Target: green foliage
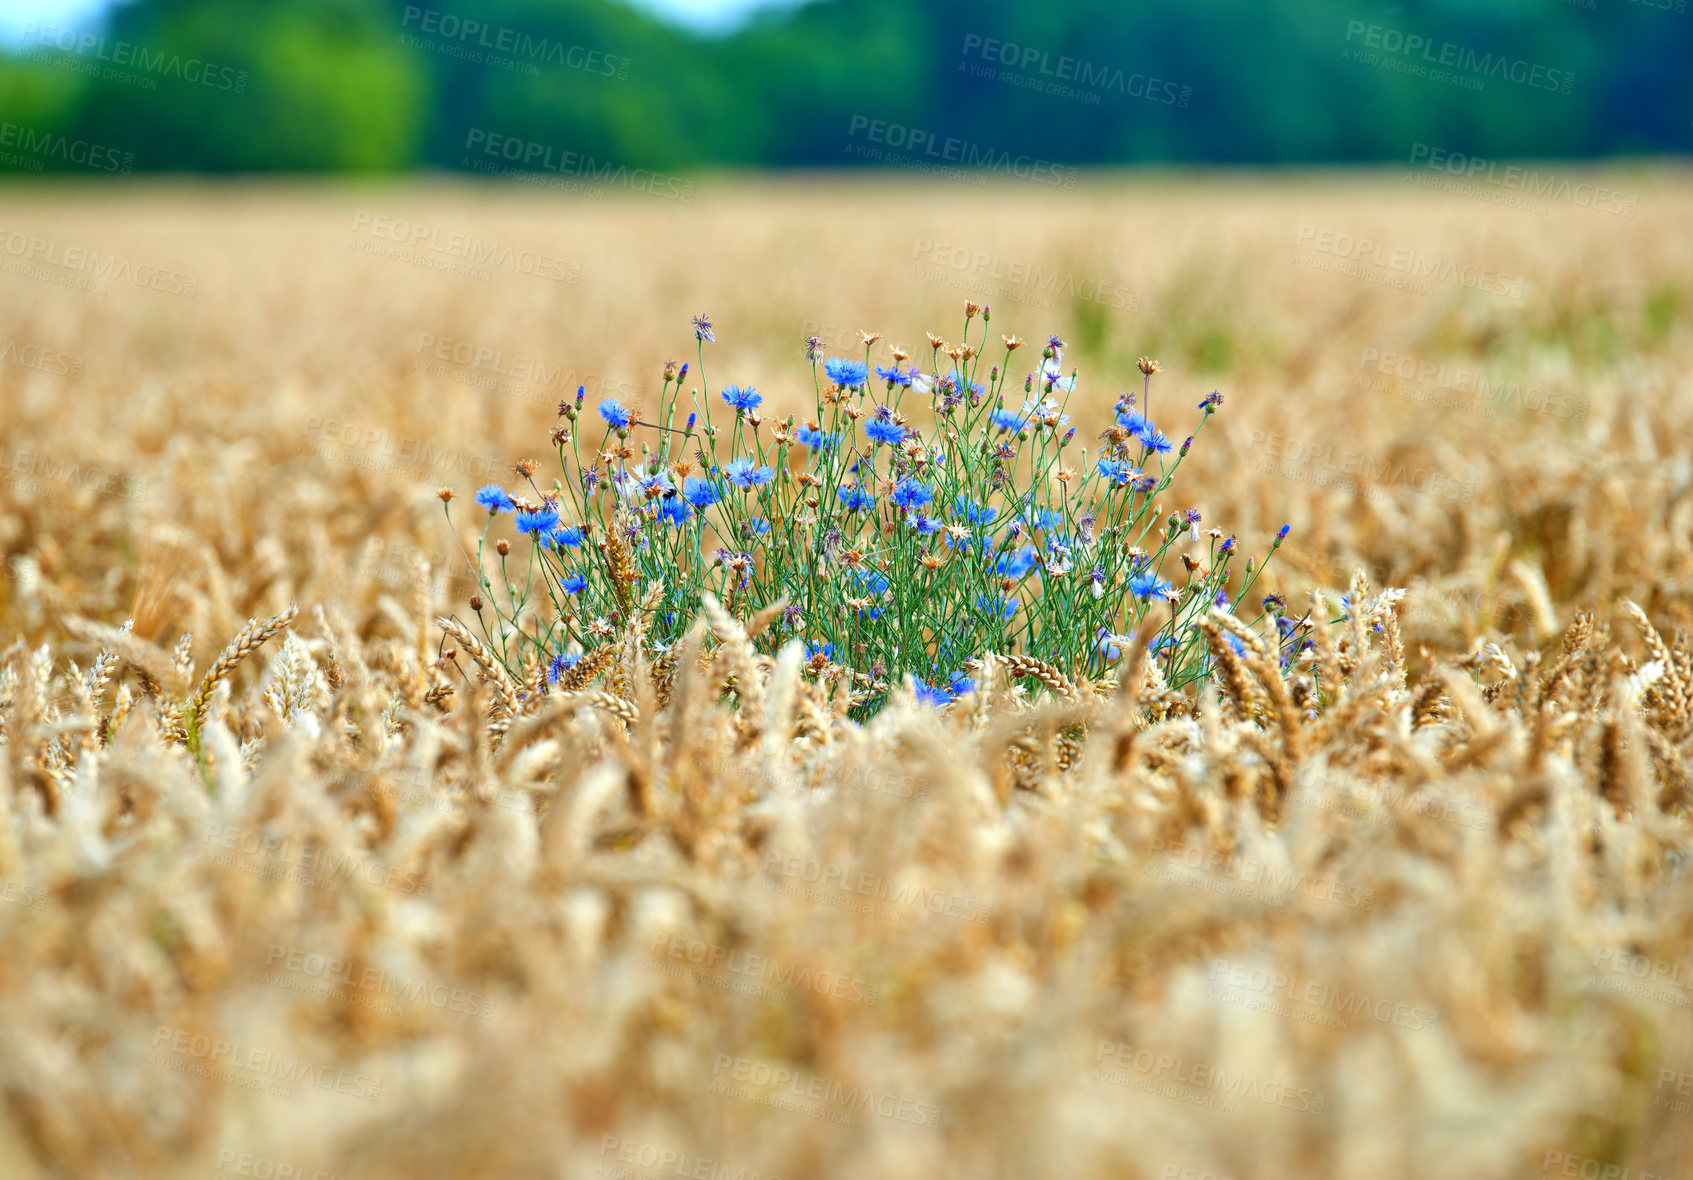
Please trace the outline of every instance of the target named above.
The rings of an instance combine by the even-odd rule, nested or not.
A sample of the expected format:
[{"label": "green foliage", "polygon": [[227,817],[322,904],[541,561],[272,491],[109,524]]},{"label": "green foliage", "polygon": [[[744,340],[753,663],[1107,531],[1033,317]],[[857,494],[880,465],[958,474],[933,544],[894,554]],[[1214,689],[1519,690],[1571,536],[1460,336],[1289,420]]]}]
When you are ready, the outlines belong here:
[{"label": "green foliage", "polygon": [[[616,402],[563,404],[555,441],[561,476],[544,490],[530,465],[516,494],[490,484],[473,497],[483,525],[474,561],[483,595],[473,605],[487,645],[516,681],[526,680],[525,664],[562,675],[640,611],[655,656],[672,650],[709,591],[734,615],[782,612],[759,642],[772,655],[788,639],[804,640],[811,671],[833,682],[849,676],[855,704],[875,708],[908,675],[930,703],[944,703],[970,688],[969,667],[985,653],[1031,655],[1071,675],[1096,676],[1123,658],[1132,634],[1144,632],[1174,687],[1211,675],[1215,664],[1198,624],[1235,589],[1245,597],[1262,571],[1218,530],[1201,533],[1199,509],[1176,511],[1163,498],[1195,439],[1172,442],[1146,416],[1156,362],[1142,361],[1142,392],[1121,395],[1102,435],[1092,463],[1066,409],[1077,375],[1063,366],[1064,342],[1053,336],[1041,352],[990,332],[987,313],[968,303],[959,347],[932,346],[928,368],[875,365],[867,342],[864,360],[823,357],[816,341],[809,343],[815,401],[808,419],[765,420],[757,390],[730,385],[713,392],[704,372],[710,324],[697,319],[699,390],[680,402],[687,371],[667,372],[658,412],[648,421]],[[1308,637],[1304,620],[1286,620],[1273,635],[1289,661]],[[1211,394],[1189,410],[1196,437],[1222,400]],[[935,410],[932,429],[901,412],[906,396]],[[510,511],[518,536],[488,538]],[[1164,395],[1160,412],[1175,417],[1181,404]]]},{"label": "green foliage", "polygon": [[[134,152],[136,169],[372,171],[465,166],[466,135],[475,128],[635,167],[674,170],[718,164],[851,166],[852,119],[883,120],[948,140],[1070,164],[1407,160],[1415,142],[1491,159],[1675,151],[1693,147],[1693,18],[1641,4],[1574,5],[1502,0],[1405,6],[1373,0],[1338,11],[1293,0],[1198,0],[1186,5],[1126,5],[1110,0],[1041,7],[1001,0],[828,0],[764,18],[725,38],[692,36],[611,0],[246,0],[136,0],[115,10],[101,46],[55,51],[34,40],[0,63],[0,99],[9,121]],[[187,81],[167,71],[104,70],[119,40],[163,58],[207,62],[247,79],[242,89]],[[1487,64],[1441,80],[1428,64],[1446,48]],[[1428,51],[1389,53],[1383,38],[1424,38]]]}]

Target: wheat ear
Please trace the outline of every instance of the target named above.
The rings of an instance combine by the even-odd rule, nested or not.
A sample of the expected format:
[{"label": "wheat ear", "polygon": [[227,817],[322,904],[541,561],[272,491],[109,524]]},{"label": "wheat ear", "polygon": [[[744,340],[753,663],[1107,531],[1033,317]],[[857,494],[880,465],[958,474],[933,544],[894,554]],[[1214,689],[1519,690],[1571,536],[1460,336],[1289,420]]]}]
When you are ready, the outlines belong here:
[{"label": "wheat ear", "polygon": [[297,613],[297,605],[291,604],[284,612],[265,621],[251,619],[229,643],[208,671],[189,703],[187,722],[190,733],[197,731],[211,697],[218,684],[229,677],[246,657],[290,624]]}]

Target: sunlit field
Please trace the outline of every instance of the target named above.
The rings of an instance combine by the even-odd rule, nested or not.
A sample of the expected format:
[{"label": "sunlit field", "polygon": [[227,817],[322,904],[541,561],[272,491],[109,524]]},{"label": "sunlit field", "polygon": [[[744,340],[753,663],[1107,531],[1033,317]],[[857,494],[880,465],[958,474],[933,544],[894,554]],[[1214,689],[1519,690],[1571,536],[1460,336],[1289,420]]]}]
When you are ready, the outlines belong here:
[{"label": "sunlit field", "polygon": [[[1582,172],[1560,165],[1542,194],[1425,170],[1082,179],[1076,186],[937,179],[712,179],[665,193],[464,184],[9,187],[0,195],[0,802],[0,1176],[379,1177],[1516,1177],[1681,1175],[1693,1150],[1693,703],[1693,184],[1675,170]],[[975,652],[969,689],[939,707],[862,654],[816,659],[777,615],[715,595],[662,651],[644,640],[650,606],[562,671],[499,660],[477,613],[478,488],[560,477],[552,433],[608,400],[656,416],[671,361],[720,409],[724,385],[757,386],[767,425],[819,405],[808,354],[930,367],[930,341],[985,333],[965,301],[992,308],[981,357],[1004,367],[1013,409],[1050,336],[1059,337],[1076,433],[1065,462],[1089,471],[1125,391],[1180,444],[1222,394],[1151,519],[1192,508],[1257,564],[1224,578],[1234,611],[1194,616],[1203,679],[1177,684],[1169,654],[1120,634],[1108,660]],[[1312,643],[1280,650],[1268,595]]]}]

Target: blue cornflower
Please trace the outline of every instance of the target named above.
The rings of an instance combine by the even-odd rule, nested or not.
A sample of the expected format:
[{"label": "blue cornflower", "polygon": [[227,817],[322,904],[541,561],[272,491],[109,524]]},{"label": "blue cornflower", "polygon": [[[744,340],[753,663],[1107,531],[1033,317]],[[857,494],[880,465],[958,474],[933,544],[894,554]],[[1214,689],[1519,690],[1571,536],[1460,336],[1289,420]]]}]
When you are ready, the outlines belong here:
[{"label": "blue cornflower", "polygon": [[953,508],[958,518],[966,524],[977,525],[990,523],[994,516],[993,510],[984,505],[979,504],[962,495],[955,498]]},{"label": "blue cornflower", "polygon": [[838,495],[849,511],[860,511],[870,509],[874,504],[874,497],[867,492],[857,484],[845,484],[838,491]]},{"label": "blue cornflower", "polygon": [[1125,486],[1142,477],[1141,470],[1125,461],[1109,457],[1103,457],[1097,461],[1096,468],[1102,477],[1119,486]]},{"label": "blue cornflower", "polygon": [[976,683],[965,671],[961,670],[955,672],[947,687],[947,691],[956,697],[975,691]]},{"label": "blue cornflower", "polygon": [[876,444],[897,444],[905,439],[907,432],[905,428],[889,419],[873,417],[867,421],[865,428],[866,435]]},{"label": "blue cornflower", "polygon": [[1051,531],[1063,522],[1063,516],[1056,511],[1049,509],[1038,509],[1031,506],[1025,506],[1022,522],[1031,531]]},{"label": "blue cornflower", "polygon": [[1114,662],[1122,658],[1123,653],[1120,645],[1110,641],[1111,633],[1109,629],[1103,626],[1098,629],[1096,639],[1095,650],[1106,662]]},{"label": "blue cornflower", "polygon": [[515,503],[506,491],[497,484],[488,484],[476,492],[474,498],[475,503],[484,508],[491,514],[496,514],[502,511],[511,511],[515,509]]},{"label": "blue cornflower", "polygon": [[[697,341],[716,343],[712,325],[708,315],[703,313],[692,318]],[[687,366],[683,365],[682,375],[685,376]],[[680,383],[680,376],[677,382]]]},{"label": "blue cornflower", "polygon": [[598,410],[599,415],[614,429],[627,429],[633,421],[633,413],[614,399],[604,399],[599,403]]},{"label": "blue cornflower", "polygon": [[838,436],[807,425],[800,425],[793,431],[793,438],[809,449],[816,450],[832,448]]},{"label": "blue cornflower", "polygon": [[554,529],[549,539],[556,545],[573,548],[580,546],[584,538],[584,530],[578,525],[560,525]]},{"label": "blue cornflower", "polygon": [[1152,447],[1152,437],[1161,435],[1156,426],[1152,421],[1138,414],[1134,414],[1129,417],[1139,419],[1134,425],[1127,427],[1132,435],[1145,446]]},{"label": "blue cornflower", "polygon": [[690,509],[686,501],[677,497],[667,497],[660,504],[658,510],[658,518],[667,523],[678,526],[684,524],[690,514]]},{"label": "blue cornflower", "polygon": [[896,507],[908,512],[922,508],[932,500],[933,495],[928,487],[915,479],[909,477],[900,481],[889,499]]},{"label": "blue cornflower", "polygon": [[547,675],[549,683],[557,683],[561,676],[580,661],[582,657],[579,653],[561,653],[552,660],[549,666]]},{"label": "blue cornflower", "polygon": [[573,571],[561,578],[560,587],[566,594],[573,595],[578,594],[586,588],[587,584],[585,577],[579,572]]},{"label": "blue cornflower", "polygon": [[1021,602],[1014,596],[979,595],[974,600],[975,609],[983,615],[995,615],[1008,620],[1014,616]]},{"label": "blue cornflower", "polygon": [[943,707],[951,704],[954,697],[945,689],[938,688],[919,678],[913,678],[916,697],[918,703],[939,707]]},{"label": "blue cornflower", "polygon": [[717,502],[719,498],[718,492],[704,476],[693,476],[686,480],[683,492],[685,499],[696,508],[703,509]]},{"label": "blue cornflower", "polygon": [[1032,570],[1037,563],[1038,553],[1032,546],[1001,554],[995,562],[995,571],[1000,577],[1016,579],[1024,576]]},{"label": "blue cornflower", "polygon": [[537,535],[551,531],[560,523],[556,511],[548,508],[533,512],[521,511],[515,515],[515,524],[518,531],[525,534]]},{"label": "blue cornflower", "polygon": [[932,517],[920,514],[916,514],[911,517],[911,525],[920,535],[928,536],[941,531],[943,527],[940,521]]},{"label": "blue cornflower", "polygon": [[891,583],[887,575],[873,568],[862,566],[852,567],[852,573],[859,586],[872,595],[879,595],[886,592],[889,588]]},{"label": "blue cornflower", "polygon": [[1043,392],[1049,393],[1056,390],[1068,393],[1075,388],[1076,380],[1074,375],[1067,376],[1063,375],[1059,357],[1054,357],[1043,365],[1040,376]]},{"label": "blue cornflower", "polygon": [[750,516],[745,523],[747,529],[756,535],[763,536],[769,534],[771,526],[769,522],[760,516]]},{"label": "blue cornflower", "polygon": [[1116,413],[1116,423],[1132,433],[1137,433],[1142,429],[1149,425],[1149,420],[1141,412],[1131,409],[1126,409]]},{"label": "blue cornflower", "polygon": [[1144,570],[1130,578],[1128,585],[1129,591],[1136,596],[1145,599],[1160,596],[1173,588],[1171,582],[1158,578],[1153,570]]},{"label": "blue cornflower", "polygon": [[832,643],[826,641],[818,642],[807,640],[804,644],[805,653],[808,660],[820,655],[827,659],[833,659],[834,651]]},{"label": "blue cornflower", "polygon": [[748,489],[769,483],[774,477],[773,469],[768,466],[760,466],[752,459],[743,457],[732,461],[728,464],[725,473],[730,482],[744,489]]},{"label": "blue cornflower", "polygon": [[830,358],[824,362],[825,371],[830,380],[843,389],[863,386],[868,378],[868,369],[865,363],[854,359],[838,358]]},{"label": "blue cornflower", "polygon": [[1232,610],[1232,605],[1228,596],[1226,590],[1218,590],[1213,601],[1213,606],[1218,609],[1226,610]]},{"label": "blue cornflower", "polygon": [[1198,405],[1199,409],[1209,412],[1222,404],[1224,400],[1224,396],[1215,390],[1205,396]]},{"label": "blue cornflower", "polygon": [[875,371],[879,379],[891,385],[909,386],[912,382],[912,370],[901,370],[897,363],[892,367],[876,366]]},{"label": "blue cornflower", "polygon": [[1140,440],[1150,451],[1162,454],[1170,451],[1172,446],[1171,442],[1163,432],[1156,430],[1152,430],[1147,433],[1139,436]]},{"label": "blue cornflower", "polygon": [[753,387],[749,387],[744,390],[737,386],[731,385],[722,390],[721,394],[724,400],[739,413],[746,413],[755,410],[762,402],[762,398]]},{"label": "blue cornflower", "polygon": [[991,416],[992,425],[998,430],[1011,432],[1023,430],[1028,424],[1027,419],[1021,414],[1002,407],[994,410]]}]

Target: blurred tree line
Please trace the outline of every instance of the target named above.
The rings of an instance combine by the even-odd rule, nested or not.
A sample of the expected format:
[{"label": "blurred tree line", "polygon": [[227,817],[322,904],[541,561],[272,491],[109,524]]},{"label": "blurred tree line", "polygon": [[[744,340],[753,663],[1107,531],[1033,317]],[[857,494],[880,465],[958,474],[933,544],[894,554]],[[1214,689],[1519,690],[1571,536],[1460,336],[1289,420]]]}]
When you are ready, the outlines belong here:
[{"label": "blurred tree line", "polygon": [[1416,144],[1493,159],[1658,153],[1693,148],[1693,19],[1684,0],[1443,0],[1334,6],[1299,0],[1187,0],[1180,4],[1087,0],[829,0],[762,18],[725,37],[696,36],[609,0],[134,0],[89,35],[37,26],[0,60],[0,167],[13,171],[358,171],[505,166],[569,171],[578,158],[674,172],[709,165],[847,166],[898,155],[963,165],[1008,156],[1083,165],[1158,161],[1260,164],[1408,159]]}]

